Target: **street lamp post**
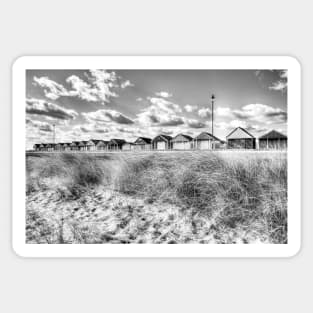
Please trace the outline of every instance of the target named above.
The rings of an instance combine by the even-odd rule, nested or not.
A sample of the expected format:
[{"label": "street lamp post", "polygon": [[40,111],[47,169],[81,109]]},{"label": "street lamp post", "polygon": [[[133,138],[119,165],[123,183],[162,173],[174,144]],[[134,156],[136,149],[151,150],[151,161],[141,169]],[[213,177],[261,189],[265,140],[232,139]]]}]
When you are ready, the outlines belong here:
[{"label": "street lamp post", "polygon": [[211,131],[213,143],[212,146],[213,151],[215,147],[214,132],[214,104],[215,96],[216,95],[212,94],[211,99]]},{"label": "street lamp post", "polygon": [[55,124],[53,124],[53,142],[55,145],[55,138],[56,140],[55,135]]}]

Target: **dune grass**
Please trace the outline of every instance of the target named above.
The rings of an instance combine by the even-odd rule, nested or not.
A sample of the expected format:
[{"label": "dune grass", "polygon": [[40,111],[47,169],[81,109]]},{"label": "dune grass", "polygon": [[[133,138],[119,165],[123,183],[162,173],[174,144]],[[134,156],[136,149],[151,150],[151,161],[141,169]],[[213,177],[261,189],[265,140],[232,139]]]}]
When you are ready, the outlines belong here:
[{"label": "dune grass", "polygon": [[191,210],[196,214],[201,214],[209,218],[214,218],[216,228],[225,228],[247,227],[256,222],[261,223],[273,243],[287,243],[287,164],[286,159],[276,155],[265,157],[256,156],[233,159],[228,159],[216,154],[191,153],[186,155],[171,157],[164,155],[150,155],[139,160],[132,160],[125,163],[118,180],[118,185],[120,192],[143,197],[149,202],[171,202],[187,210]]},{"label": "dune grass", "polygon": [[[26,164],[27,176],[27,194],[54,189],[63,201],[69,201],[73,199],[82,199],[89,190],[98,186],[107,187],[114,190],[125,198],[134,198],[143,199],[147,207],[155,209],[172,206],[179,209],[180,215],[188,217],[190,225],[196,220],[202,219],[197,229],[201,231],[201,224],[208,223],[210,231],[214,231],[216,238],[220,238],[223,234],[255,232],[267,242],[274,243],[287,243],[287,162],[286,155],[282,153],[243,153],[229,152],[219,153],[197,152],[174,152],[166,153],[105,155],[77,154],[58,154],[28,155]],[[75,223],[74,233],[78,233],[78,229],[84,228],[84,233],[91,233],[101,239],[105,234],[96,234],[96,230]],[[31,235],[34,231],[35,220],[43,220],[37,213],[30,212],[29,216],[30,220],[28,229]],[[59,230],[58,237],[52,241],[62,243]],[[50,226],[39,230],[44,233],[50,230]],[[169,213],[168,223],[170,223],[174,211]],[[63,224],[64,220],[57,222],[59,229]],[[125,208],[121,206],[120,215],[124,214]],[[127,216],[131,223],[132,210]],[[157,228],[162,236],[162,225]],[[104,242],[95,238],[95,242]],[[50,223],[45,218],[44,223]]]},{"label": "dune grass", "polygon": [[105,184],[110,181],[110,172],[105,165],[105,160],[98,159],[93,156],[85,154],[76,154],[64,153],[62,154],[56,154],[34,155],[28,156],[26,164],[27,177],[26,186],[26,193],[41,190],[45,190],[51,188],[55,188],[60,194],[60,196],[67,198],[78,198],[89,188],[96,185]]}]

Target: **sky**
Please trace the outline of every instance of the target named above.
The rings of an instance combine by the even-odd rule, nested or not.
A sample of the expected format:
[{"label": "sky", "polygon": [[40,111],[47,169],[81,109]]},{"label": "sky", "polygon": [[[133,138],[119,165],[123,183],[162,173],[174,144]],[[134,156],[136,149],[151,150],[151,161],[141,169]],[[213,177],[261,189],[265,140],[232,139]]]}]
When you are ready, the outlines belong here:
[{"label": "sky", "polygon": [[53,125],[55,125],[56,142],[70,142],[76,140],[123,138],[128,141],[133,141],[140,136],[152,138],[159,134],[166,134],[172,136],[182,133],[195,136],[204,131],[211,132],[211,95],[215,94],[214,111],[214,135],[223,140],[235,127],[242,126],[257,137],[273,129],[287,134],[287,70],[137,70],[87,69],[85,70],[26,70],[26,139],[27,149],[32,148],[33,144],[53,142]]}]

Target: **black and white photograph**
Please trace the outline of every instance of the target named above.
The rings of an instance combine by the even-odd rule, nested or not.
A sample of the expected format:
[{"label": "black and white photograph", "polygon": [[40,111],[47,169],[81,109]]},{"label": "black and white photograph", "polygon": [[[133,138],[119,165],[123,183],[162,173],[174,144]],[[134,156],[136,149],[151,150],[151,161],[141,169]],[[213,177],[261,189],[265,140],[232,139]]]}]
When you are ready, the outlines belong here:
[{"label": "black and white photograph", "polygon": [[288,71],[284,69],[268,70],[118,70],[111,69],[51,70],[30,70],[26,71],[26,93],[25,97],[26,117],[26,242],[30,244],[213,244],[284,244],[288,243],[287,176],[288,117],[287,112]]},{"label": "black and white photograph", "polygon": [[[14,206],[13,218],[18,245],[29,251],[41,251],[39,247],[55,247],[65,245],[82,252],[85,248],[106,256],[117,251],[123,255],[130,251],[138,256],[178,254],[192,256],[186,249],[197,251],[197,255],[216,255],[215,251],[225,254],[229,246],[237,246],[238,254],[261,253],[268,250],[269,255],[290,252],[297,248],[299,211],[292,205],[297,199],[297,167],[289,165],[297,163],[297,107],[288,105],[290,100],[297,101],[296,86],[297,78],[293,60],[274,58],[265,64],[256,60],[240,62],[238,58],[210,58],[140,57],[82,58],[78,60],[51,58],[51,63],[44,58],[22,58],[15,68],[14,111],[16,118],[15,136],[25,135],[25,145],[17,145],[15,176],[19,177],[15,189],[17,202],[25,198],[25,202]],[[281,246],[274,254],[273,246]],[[24,107],[24,112],[20,110],[20,102]]]}]

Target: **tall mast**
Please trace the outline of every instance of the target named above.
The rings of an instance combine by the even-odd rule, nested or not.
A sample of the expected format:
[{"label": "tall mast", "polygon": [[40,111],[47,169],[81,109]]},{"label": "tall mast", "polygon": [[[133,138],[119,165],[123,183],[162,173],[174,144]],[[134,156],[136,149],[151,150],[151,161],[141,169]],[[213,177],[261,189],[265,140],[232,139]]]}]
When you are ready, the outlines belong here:
[{"label": "tall mast", "polygon": [[212,147],[214,150],[214,136],[213,138],[214,134],[214,102],[215,98],[214,94],[212,94],[211,99],[211,132],[213,139],[213,143]]},{"label": "tall mast", "polygon": [[55,124],[53,124],[53,142],[55,145],[55,138],[56,140],[55,135]]}]

